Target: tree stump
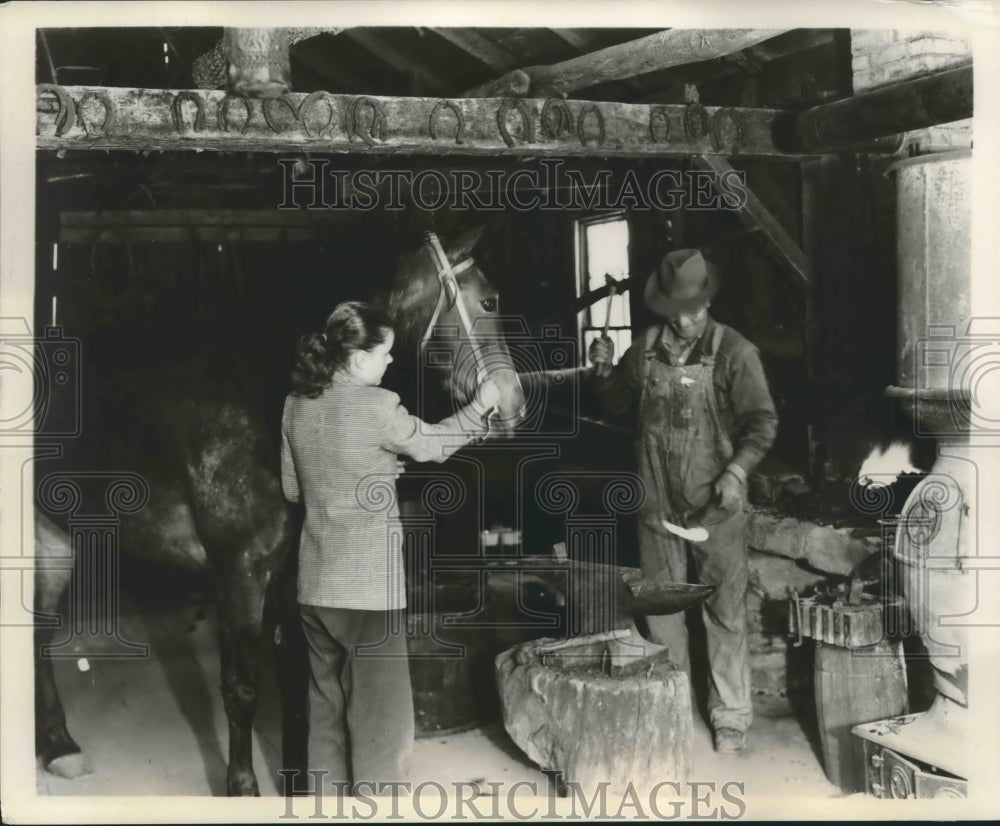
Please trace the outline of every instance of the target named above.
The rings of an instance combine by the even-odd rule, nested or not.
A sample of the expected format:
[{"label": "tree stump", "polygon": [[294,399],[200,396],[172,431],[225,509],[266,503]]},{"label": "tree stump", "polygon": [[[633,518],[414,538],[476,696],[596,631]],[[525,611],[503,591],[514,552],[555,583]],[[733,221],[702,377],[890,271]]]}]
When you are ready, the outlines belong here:
[{"label": "tree stump", "polygon": [[629,784],[639,793],[665,781],[686,782],[691,766],[692,717],[688,676],[669,659],[665,650],[650,656],[624,658],[616,642],[628,636],[628,631],[614,631],[560,640],[549,638],[528,642],[505,651],[496,658],[497,680],[505,727],[516,744],[543,769],[559,771],[565,784],[574,783],[590,795],[604,785],[608,793],[625,794]]}]

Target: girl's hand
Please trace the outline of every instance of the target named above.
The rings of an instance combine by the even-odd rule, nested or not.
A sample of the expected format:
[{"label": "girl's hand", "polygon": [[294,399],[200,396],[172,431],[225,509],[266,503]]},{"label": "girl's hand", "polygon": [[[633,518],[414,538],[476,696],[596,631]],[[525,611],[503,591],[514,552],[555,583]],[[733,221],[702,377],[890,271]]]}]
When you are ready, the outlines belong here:
[{"label": "girl's hand", "polygon": [[499,404],[501,395],[499,387],[493,379],[488,378],[477,389],[473,403],[483,413],[487,412]]}]

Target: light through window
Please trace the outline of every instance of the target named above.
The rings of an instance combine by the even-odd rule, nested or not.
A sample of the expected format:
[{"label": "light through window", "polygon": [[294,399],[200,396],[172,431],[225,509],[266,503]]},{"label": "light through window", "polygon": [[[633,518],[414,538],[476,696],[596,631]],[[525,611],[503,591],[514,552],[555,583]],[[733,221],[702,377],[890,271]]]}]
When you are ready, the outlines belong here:
[{"label": "light through window", "polygon": [[[605,286],[609,277],[620,280],[628,277],[628,224],[623,214],[616,214],[577,221],[577,246],[578,294],[582,296]],[[618,294],[611,299],[601,297],[580,314],[580,339],[584,357],[592,340],[602,335],[606,320],[608,321],[608,335],[615,344],[615,363],[630,346],[632,337],[628,291]]]}]

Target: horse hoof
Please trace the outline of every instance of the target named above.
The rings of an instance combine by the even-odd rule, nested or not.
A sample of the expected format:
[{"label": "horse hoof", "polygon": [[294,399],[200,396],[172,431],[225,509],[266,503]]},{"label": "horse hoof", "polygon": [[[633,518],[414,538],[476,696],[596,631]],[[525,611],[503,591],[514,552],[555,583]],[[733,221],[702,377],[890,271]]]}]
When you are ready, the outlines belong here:
[{"label": "horse hoof", "polygon": [[58,757],[49,762],[46,766],[47,771],[54,775],[68,779],[74,779],[81,776],[87,772],[85,767],[82,753],[77,752]]},{"label": "horse hoof", "polygon": [[259,797],[260,795],[258,784],[255,778],[252,777],[248,779],[230,780],[228,784],[227,795],[231,797],[248,796]]}]

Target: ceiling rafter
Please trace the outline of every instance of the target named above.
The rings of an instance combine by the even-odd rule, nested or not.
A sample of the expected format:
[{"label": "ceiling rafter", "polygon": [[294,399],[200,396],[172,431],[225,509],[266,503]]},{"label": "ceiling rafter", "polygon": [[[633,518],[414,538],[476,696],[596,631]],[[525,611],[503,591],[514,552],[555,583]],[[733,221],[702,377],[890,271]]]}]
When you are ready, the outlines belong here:
[{"label": "ceiling rafter", "polygon": [[368,28],[351,28],[343,31],[341,35],[350,39],[394,69],[409,76],[418,75],[427,86],[427,90],[436,94],[450,91],[453,84],[424,62],[404,54],[391,44],[381,35]]},{"label": "ceiling rafter", "polygon": [[[568,45],[583,53],[593,51],[602,47],[590,33],[586,33],[582,30],[568,29],[548,29],[551,33]],[[628,88],[635,92],[642,90],[642,85],[632,77],[621,82]]]},{"label": "ceiling rafter", "polygon": [[499,44],[471,29],[465,28],[430,28],[432,32],[446,40],[470,56],[497,72],[506,72],[517,68],[518,62],[517,58]]},{"label": "ceiling rafter", "polygon": [[779,35],[788,30],[741,29],[698,30],[691,29],[669,29],[628,42],[608,47],[554,64],[516,69],[501,77],[483,84],[465,93],[469,97],[487,97],[516,95],[537,97],[564,96],[577,90],[612,81],[623,80],[654,71],[723,57]]},{"label": "ceiling rafter", "polygon": [[340,86],[343,90],[356,92],[365,89],[368,84],[359,76],[348,70],[329,58],[319,46],[317,39],[310,39],[298,43],[291,48],[290,55],[302,63],[315,73],[322,77],[328,78]]}]

